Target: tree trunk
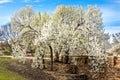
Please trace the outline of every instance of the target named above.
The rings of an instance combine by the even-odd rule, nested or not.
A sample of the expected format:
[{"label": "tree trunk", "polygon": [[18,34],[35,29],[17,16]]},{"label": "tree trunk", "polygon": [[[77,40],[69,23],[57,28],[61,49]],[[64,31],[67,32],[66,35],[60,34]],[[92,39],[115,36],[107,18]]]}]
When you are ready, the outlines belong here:
[{"label": "tree trunk", "polygon": [[68,64],[69,58],[69,48],[65,53],[65,64]]},{"label": "tree trunk", "polygon": [[69,59],[69,55],[65,55],[65,64],[68,64]]},{"label": "tree trunk", "polygon": [[55,62],[59,62],[60,61],[59,58],[60,54],[62,50],[62,46],[59,50],[60,51],[56,51],[55,54]]},{"label": "tree trunk", "polygon": [[117,56],[114,56],[114,67],[117,63]]},{"label": "tree trunk", "polygon": [[51,59],[51,71],[53,71],[53,50],[51,45],[49,45],[50,52],[51,56],[50,55]]},{"label": "tree trunk", "polygon": [[59,62],[59,53],[57,51],[55,54],[55,62]]},{"label": "tree trunk", "polygon": [[45,69],[45,65],[44,54],[42,56],[42,61],[43,69]]}]

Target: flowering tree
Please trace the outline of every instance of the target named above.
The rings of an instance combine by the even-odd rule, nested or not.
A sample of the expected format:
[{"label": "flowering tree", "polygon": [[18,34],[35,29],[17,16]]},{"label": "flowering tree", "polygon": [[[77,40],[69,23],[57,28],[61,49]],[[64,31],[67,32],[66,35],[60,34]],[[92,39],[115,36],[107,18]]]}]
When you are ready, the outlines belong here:
[{"label": "flowering tree", "polygon": [[[85,21],[85,27],[84,25],[86,32],[86,37],[87,39],[88,37],[87,42],[85,45],[86,48],[84,49],[87,50],[87,54],[88,56],[93,56],[92,59],[94,56],[95,60],[94,60],[89,64],[93,66],[92,71],[97,72],[95,71],[99,71],[100,67],[104,64],[104,65],[108,62],[106,61],[107,59],[108,54],[107,56],[106,52],[106,48],[105,46],[106,42],[106,39],[104,31],[103,24],[101,16],[101,14],[100,10],[96,7],[89,6],[86,12],[85,13],[85,19],[84,17]],[[88,57],[90,58],[92,57]]]},{"label": "flowering tree", "polygon": [[[50,57],[51,57],[51,70],[53,70],[53,43],[54,43],[55,36],[54,35],[56,34],[52,25],[52,23],[50,22],[48,24],[46,24],[42,28],[39,35],[38,35],[38,37],[35,38],[35,44],[37,44],[38,46],[40,46],[40,50],[44,52],[46,51],[49,49],[50,50],[50,54],[52,55]],[[44,55],[45,53],[42,53]],[[39,45],[38,44],[39,44]]]},{"label": "flowering tree", "polygon": [[[25,52],[26,50],[27,52],[27,46],[28,47],[30,43],[32,43],[31,39],[35,37],[34,36],[33,34],[35,34],[35,31],[31,25],[31,21],[34,16],[34,9],[33,11],[32,7],[28,6],[24,8],[22,8],[16,12],[15,13],[12,18],[11,21],[11,26],[13,31],[13,33],[14,31],[17,36],[15,37],[21,39],[18,41],[20,45],[24,46],[25,48],[26,46],[26,48],[23,49],[26,49]],[[12,42],[13,44],[15,43],[13,42]],[[11,41],[13,41],[12,39]]]},{"label": "flowering tree", "polygon": [[[37,38],[41,36],[41,27],[42,29],[44,25],[47,24],[48,20],[49,20],[49,16],[45,13],[42,15],[39,13],[35,15],[34,13],[34,9],[33,11],[32,7],[28,6],[26,7],[22,9],[21,9],[15,13],[11,20],[12,27],[16,32],[18,34],[17,38],[20,37],[19,39],[21,40],[19,43],[23,44],[24,47],[27,47],[25,48],[27,52],[28,47],[32,46],[32,47],[34,46],[36,48],[35,53],[35,60],[32,62],[36,62],[34,63],[37,64],[39,63],[39,59],[42,55],[42,61],[44,64],[44,62],[43,58],[45,53],[44,52],[45,48],[44,50],[45,46],[40,45],[44,43],[40,43],[39,38]],[[38,66],[41,64],[35,66],[40,67],[42,66]],[[37,39],[39,41],[36,41],[36,37]],[[37,61],[37,62],[34,61],[38,60]],[[34,43],[35,41],[35,45]],[[18,51],[20,51],[19,49]],[[17,45],[16,46],[17,48]]]},{"label": "flowering tree", "polygon": [[[66,6],[63,5],[58,7],[57,8],[55,11],[55,13],[53,17],[53,21],[55,25],[58,29],[58,33],[59,31],[56,43],[56,46],[58,46],[55,50],[56,59],[59,59],[59,56],[60,52],[63,53],[65,53],[66,61],[67,64],[68,62],[69,54],[74,52],[75,50],[77,53],[77,49],[81,50],[80,49],[82,48],[82,44],[85,40],[83,39],[86,39],[82,37],[83,33],[82,35],[82,29],[79,28],[82,26],[83,26],[84,22],[83,18],[84,12],[82,8],[80,7],[81,8],[76,8],[72,6],[68,6],[70,7]],[[60,60],[56,60],[58,61]]]},{"label": "flowering tree", "polygon": [[[94,65],[95,67],[97,63],[101,63],[101,59],[102,59],[104,63],[107,58],[105,57],[107,56],[105,53],[106,49],[104,44],[106,44],[108,38],[106,39],[104,31],[103,24],[100,11],[97,7],[91,6],[90,5],[86,11],[85,12],[82,8],[82,7],[77,8],[72,6],[60,6],[54,11],[56,12],[52,15],[51,16],[46,13],[40,14],[41,13],[35,14],[32,8],[31,7],[27,7],[19,10],[13,17],[11,21],[13,29],[17,32],[19,39],[22,39],[18,42],[21,44],[23,44],[24,47],[21,48],[28,49],[26,48],[29,43],[32,43],[33,46],[35,46],[35,58],[32,65],[33,67],[36,66],[42,68],[44,68],[44,56],[46,52],[47,54],[49,49],[51,61],[51,70],[53,70],[53,54],[57,55],[56,56],[56,60],[59,61],[59,54],[62,53],[65,55],[65,63],[68,63],[69,57],[71,55],[77,55],[75,56],[82,55],[86,55],[90,57],[88,58],[92,58],[89,56],[95,56],[99,62],[98,61],[95,65],[94,60],[92,64],[94,68]],[[42,65],[39,64],[43,63],[42,64]]]}]

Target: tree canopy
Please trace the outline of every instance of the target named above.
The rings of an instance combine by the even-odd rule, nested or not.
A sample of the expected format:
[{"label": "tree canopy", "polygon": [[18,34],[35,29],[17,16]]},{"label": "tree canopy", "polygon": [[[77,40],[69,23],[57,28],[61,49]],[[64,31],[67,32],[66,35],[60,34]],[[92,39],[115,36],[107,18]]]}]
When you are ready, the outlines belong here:
[{"label": "tree canopy", "polygon": [[[53,67],[53,54],[55,54],[57,55],[61,53],[66,56],[67,59],[66,60],[68,60],[68,56],[73,55],[78,55],[101,56],[105,56],[106,46],[108,42],[108,39],[105,33],[104,32],[104,26],[102,20],[102,14],[100,10],[95,6],[88,6],[87,10],[85,10],[81,7],[67,6],[61,5],[63,6],[58,6],[52,15],[46,13],[35,13],[32,7],[28,6],[27,6],[24,8],[22,8],[16,12],[15,13],[11,19],[11,21],[12,29],[16,32],[18,36],[17,36],[19,43],[19,44],[16,43],[14,47],[22,47],[17,51],[25,55],[25,52],[20,52],[22,51],[20,50],[25,51],[30,44],[36,48],[34,57],[35,56],[36,57],[34,62],[36,62],[38,66],[39,65],[39,61],[36,61],[40,58],[42,58],[43,61],[43,57],[46,53],[50,53],[51,57],[51,67]],[[66,61],[67,64],[68,61]]]}]

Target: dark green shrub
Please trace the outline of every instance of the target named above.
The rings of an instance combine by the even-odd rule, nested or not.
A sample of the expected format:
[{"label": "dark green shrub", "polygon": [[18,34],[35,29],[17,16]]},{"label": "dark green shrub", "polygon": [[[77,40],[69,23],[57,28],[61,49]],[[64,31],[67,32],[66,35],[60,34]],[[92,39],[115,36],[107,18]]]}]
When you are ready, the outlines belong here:
[{"label": "dark green shrub", "polygon": [[5,55],[11,55],[11,52],[6,50],[2,50],[2,53]]}]

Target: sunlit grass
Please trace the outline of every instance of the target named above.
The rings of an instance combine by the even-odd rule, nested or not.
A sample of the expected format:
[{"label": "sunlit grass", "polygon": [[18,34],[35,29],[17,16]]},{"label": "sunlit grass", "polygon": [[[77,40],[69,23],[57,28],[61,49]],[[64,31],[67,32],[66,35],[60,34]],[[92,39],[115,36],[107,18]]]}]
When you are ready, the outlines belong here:
[{"label": "sunlit grass", "polygon": [[27,80],[27,79],[23,77],[18,74],[7,69],[5,63],[8,62],[12,62],[12,60],[8,58],[0,58],[0,80]]}]

